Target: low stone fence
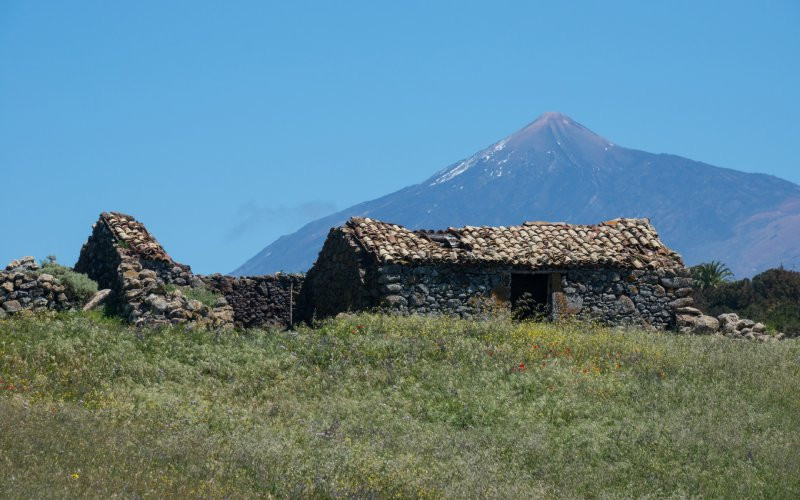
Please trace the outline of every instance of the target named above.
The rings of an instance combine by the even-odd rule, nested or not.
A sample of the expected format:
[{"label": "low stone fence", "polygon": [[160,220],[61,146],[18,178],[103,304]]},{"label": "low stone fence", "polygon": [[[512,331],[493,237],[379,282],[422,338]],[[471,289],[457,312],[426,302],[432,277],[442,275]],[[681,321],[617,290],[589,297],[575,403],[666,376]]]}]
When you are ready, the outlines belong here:
[{"label": "low stone fence", "polygon": [[765,341],[780,340],[786,337],[782,331],[772,335],[767,332],[767,327],[762,323],[740,317],[734,313],[725,313],[715,317],[703,314],[698,308],[684,307],[679,312],[677,319],[677,325],[680,333],[709,334],[721,335],[732,339]]},{"label": "low stone fence", "polygon": [[234,277],[215,274],[210,276],[203,276],[199,277],[210,289],[223,295],[234,312],[234,322],[237,327],[250,327],[267,326],[288,327],[298,319],[297,303],[303,284],[304,276],[294,274],[282,274],[246,277]]},{"label": "low stone fence", "polygon": [[65,310],[81,306],[78,300],[71,294],[69,289],[55,277],[46,273],[40,273],[38,265],[33,257],[24,257],[24,259],[12,261],[4,271],[0,271],[0,320],[7,315],[19,312],[23,310]]}]

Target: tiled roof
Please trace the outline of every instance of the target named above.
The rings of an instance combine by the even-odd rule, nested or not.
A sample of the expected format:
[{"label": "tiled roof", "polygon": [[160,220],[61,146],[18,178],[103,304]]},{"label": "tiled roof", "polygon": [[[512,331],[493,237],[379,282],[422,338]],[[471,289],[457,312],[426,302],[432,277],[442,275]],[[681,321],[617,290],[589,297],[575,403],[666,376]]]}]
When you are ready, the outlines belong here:
[{"label": "tiled roof", "polygon": [[112,231],[117,239],[126,243],[128,247],[136,253],[142,258],[149,260],[172,262],[170,257],[158,242],[147,230],[143,224],[137,221],[132,216],[116,212],[103,212],[100,217]]},{"label": "tiled roof", "polygon": [[660,241],[657,233],[647,219],[617,219],[594,225],[574,225],[562,223],[530,222],[517,226],[449,228],[445,231],[413,231],[401,226],[367,218],[353,217],[345,224],[344,230],[354,235],[364,248],[384,264],[458,263],[462,264],[479,263],[503,264],[536,269],[552,269],[586,267],[613,267],[642,269],[673,268],[684,267],[681,256],[668,248]]}]

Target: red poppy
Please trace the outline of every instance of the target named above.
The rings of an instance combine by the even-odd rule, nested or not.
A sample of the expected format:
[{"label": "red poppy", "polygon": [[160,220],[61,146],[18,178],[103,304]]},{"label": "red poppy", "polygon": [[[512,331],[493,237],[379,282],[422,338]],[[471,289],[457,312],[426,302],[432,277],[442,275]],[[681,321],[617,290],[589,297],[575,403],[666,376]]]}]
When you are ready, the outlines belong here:
[{"label": "red poppy", "polygon": [[524,371],[525,369],[525,365],[524,363],[520,363],[519,365],[519,369],[520,371]]}]

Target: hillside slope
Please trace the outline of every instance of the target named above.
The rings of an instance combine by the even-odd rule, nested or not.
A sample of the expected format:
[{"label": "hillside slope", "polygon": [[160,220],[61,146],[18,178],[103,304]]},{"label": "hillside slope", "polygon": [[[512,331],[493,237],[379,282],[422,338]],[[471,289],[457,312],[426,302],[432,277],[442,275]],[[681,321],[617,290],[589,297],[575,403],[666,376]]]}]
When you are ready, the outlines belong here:
[{"label": "hillside slope", "polygon": [[311,266],[330,228],[341,224],[351,216],[367,216],[417,228],[441,228],[465,225],[512,225],[531,219],[588,224],[619,217],[649,217],[666,243],[682,254],[689,265],[713,259],[725,261],[738,276],[748,276],[780,264],[790,268],[800,265],[800,186],[773,176],[739,172],[667,154],[655,154],[617,146],[560,113],[546,113],[530,125],[466,159],[441,170],[424,182],[349,208],[305,225],[293,234],[279,238],[232,273],[237,275],[262,274],[278,271],[305,271]]},{"label": "hillside slope", "polygon": [[797,340],[757,343],[658,332],[606,329],[595,325],[515,323],[500,319],[478,322],[438,318],[359,315],[326,322],[314,330],[219,332],[168,328],[153,330],[123,326],[94,315],[69,314],[56,316],[22,316],[0,321],[0,496],[7,498],[89,497],[220,498],[296,497],[343,498],[635,498],[648,497],[753,498],[798,498],[800,494],[800,398],[800,353]]}]

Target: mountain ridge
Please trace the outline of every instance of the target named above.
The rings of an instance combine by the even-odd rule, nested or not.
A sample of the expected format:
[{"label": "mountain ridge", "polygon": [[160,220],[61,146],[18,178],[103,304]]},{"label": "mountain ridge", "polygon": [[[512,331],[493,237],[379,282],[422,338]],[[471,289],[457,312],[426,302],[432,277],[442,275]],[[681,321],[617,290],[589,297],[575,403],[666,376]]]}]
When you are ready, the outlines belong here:
[{"label": "mountain ridge", "polygon": [[329,229],[342,224],[351,216],[366,216],[399,224],[415,229],[470,225],[512,225],[528,220],[550,220],[589,224],[620,217],[649,217],[666,243],[684,256],[689,265],[712,259],[725,261],[738,276],[750,276],[771,266],[800,266],[800,251],[796,251],[800,230],[800,186],[778,177],[723,168],[666,153],[655,154],[619,146],[559,112],[548,112],[514,133],[441,170],[421,182],[308,223],[294,233],[280,237],[231,273],[238,275],[264,274],[279,271],[304,271],[312,265]]}]

